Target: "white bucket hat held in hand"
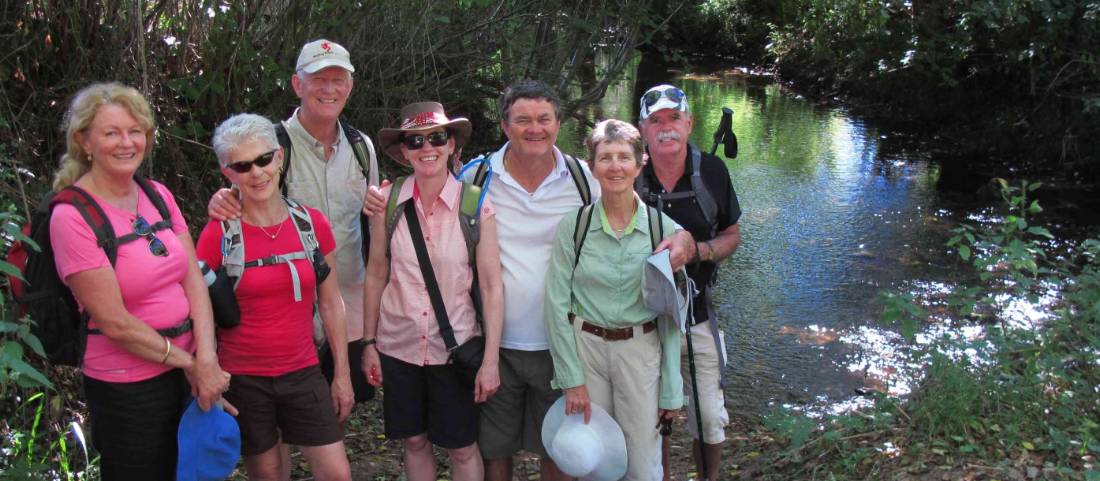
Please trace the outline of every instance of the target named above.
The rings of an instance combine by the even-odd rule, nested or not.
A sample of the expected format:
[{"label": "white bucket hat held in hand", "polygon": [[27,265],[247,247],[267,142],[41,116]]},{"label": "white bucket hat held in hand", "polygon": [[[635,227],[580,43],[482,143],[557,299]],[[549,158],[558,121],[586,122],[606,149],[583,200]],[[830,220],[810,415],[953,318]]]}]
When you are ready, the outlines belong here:
[{"label": "white bucket hat held in hand", "polygon": [[646,307],[654,311],[659,315],[671,317],[682,332],[686,331],[686,324],[689,319],[689,313],[691,302],[696,292],[693,281],[682,267],[674,272],[671,267],[670,251],[666,249],[648,257],[644,266],[642,285],[642,295]]},{"label": "white bucket hat held in hand", "polygon": [[552,405],[544,418],[541,435],[543,444],[548,454],[562,472],[583,481],[616,481],[625,476],[627,468],[627,454],[624,434],[615,420],[602,408],[594,403],[591,404],[592,415],[588,424],[584,424],[583,414],[565,415],[565,400],[564,395]]}]

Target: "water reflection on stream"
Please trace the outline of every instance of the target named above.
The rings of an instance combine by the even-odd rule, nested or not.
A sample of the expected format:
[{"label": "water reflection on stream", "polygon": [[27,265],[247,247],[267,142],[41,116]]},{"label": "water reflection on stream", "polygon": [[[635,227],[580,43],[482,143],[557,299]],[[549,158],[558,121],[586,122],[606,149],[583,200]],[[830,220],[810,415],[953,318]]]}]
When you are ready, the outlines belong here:
[{"label": "water reflection on stream", "polygon": [[[673,80],[687,92],[695,118],[694,143],[708,148],[723,105],[734,109],[734,130],[740,141],[739,157],[727,161],[744,213],[740,221],[743,245],[722,267],[715,297],[728,338],[727,389],[731,411],[754,416],[780,403],[815,409],[841,409],[860,402],[855,390],[878,390],[905,395],[918,368],[905,364],[900,335],[876,323],[882,307],[874,299],[881,290],[898,287],[932,298],[955,280],[955,267],[943,245],[956,218],[979,207],[950,205],[935,190],[938,168],[919,153],[891,146],[885,133],[838,108],[818,106],[786,91],[773,81],[728,72],[711,75],[679,77]],[[611,87],[607,96],[589,115],[633,120],[636,99],[631,78]],[[563,126],[559,144],[565,149],[581,154],[580,141],[587,128],[574,122]],[[975,336],[977,332],[952,331],[952,335]],[[925,335],[940,335],[932,327]]]}]

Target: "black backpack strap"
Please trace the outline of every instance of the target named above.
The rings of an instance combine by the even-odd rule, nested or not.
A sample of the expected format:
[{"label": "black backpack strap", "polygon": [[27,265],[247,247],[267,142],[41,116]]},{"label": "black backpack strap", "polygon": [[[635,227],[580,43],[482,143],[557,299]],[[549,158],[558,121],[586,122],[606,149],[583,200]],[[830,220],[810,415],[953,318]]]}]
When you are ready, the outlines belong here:
[{"label": "black backpack strap", "polygon": [[292,145],[289,135],[285,126],[281,121],[276,121],[274,125],[276,136],[279,144],[283,149],[283,171],[279,181],[279,186],[281,194],[285,197],[287,196],[287,180],[289,176],[292,165],[290,161],[291,157]]},{"label": "black backpack strap", "polygon": [[472,183],[476,186],[480,187],[484,187],[485,183],[487,179],[487,175],[489,171],[490,164],[488,160],[487,160],[479,164],[475,172]]},{"label": "black backpack strap", "polygon": [[424,240],[414,202],[406,202],[403,210],[422,274],[436,318],[440,332],[448,352],[456,348],[457,343],[439,288],[438,284]]},{"label": "black backpack strap", "polygon": [[573,268],[575,270],[579,262],[580,255],[590,226],[594,208],[591,203],[580,208],[577,213],[574,234],[574,239],[575,255]]},{"label": "black backpack strap", "polygon": [[134,180],[153,204],[161,217],[161,220],[151,226],[154,232],[159,230],[170,229],[173,227],[171,218],[171,214],[162,196],[149,179],[139,175],[135,175]]},{"label": "black backpack strap", "polygon": [[566,166],[569,171],[581,198],[583,205],[590,205],[592,202],[591,188],[585,175],[582,167],[577,159],[567,154],[562,153]]},{"label": "black backpack strap", "polygon": [[657,247],[664,238],[662,218],[663,213],[655,208],[654,208],[643,203],[647,211],[648,222],[649,226],[652,250],[656,250]]}]

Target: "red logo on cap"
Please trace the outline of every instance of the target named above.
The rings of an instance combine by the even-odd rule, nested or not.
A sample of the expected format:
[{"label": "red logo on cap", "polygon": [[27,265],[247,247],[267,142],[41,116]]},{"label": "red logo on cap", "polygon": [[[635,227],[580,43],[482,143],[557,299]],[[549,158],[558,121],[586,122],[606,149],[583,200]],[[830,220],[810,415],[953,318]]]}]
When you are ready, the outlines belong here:
[{"label": "red logo on cap", "polygon": [[324,42],[321,44],[321,48],[327,52],[331,52],[331,46],[328,42]]}]

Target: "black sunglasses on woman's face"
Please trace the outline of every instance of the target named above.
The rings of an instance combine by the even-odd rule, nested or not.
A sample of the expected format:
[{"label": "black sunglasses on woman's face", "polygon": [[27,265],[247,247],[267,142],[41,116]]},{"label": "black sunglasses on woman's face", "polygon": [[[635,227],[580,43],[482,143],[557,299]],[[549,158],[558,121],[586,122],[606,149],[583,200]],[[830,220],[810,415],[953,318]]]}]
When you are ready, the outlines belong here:
[{"label": "black sunglasses on woman's face", "polygon": [[249,161],[236,162],[226,165],[226,167],[242,174],[251,171],[253,165],[262,168],[268,166],[273,161],[274,157],[278,150],[278,149],[261,155]]},{"label": "black sunglasses on woman's face", "polygon": [[445,146],[449,138],[448,131],[437,131],[426,135],[420,134],[402,134],[401,141],[408,150],[418,150],[424,146],[425,141],[435,147],[440,147]]}]

